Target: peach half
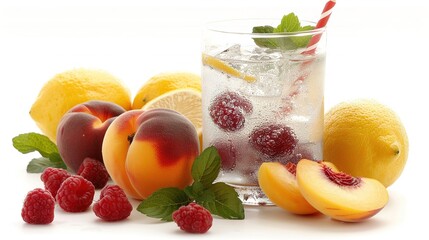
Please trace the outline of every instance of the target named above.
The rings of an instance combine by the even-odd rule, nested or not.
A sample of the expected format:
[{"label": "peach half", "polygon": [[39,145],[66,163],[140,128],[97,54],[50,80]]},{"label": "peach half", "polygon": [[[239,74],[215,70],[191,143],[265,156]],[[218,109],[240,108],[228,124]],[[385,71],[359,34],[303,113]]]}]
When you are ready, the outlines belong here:
[{"label": "peach half", "polygon": [[258,182],[260,187],[270,201],[279,207],[295,214],[312,214],[318,212],[314,207],[310,205],[302,195],[298,187],[295,174],[296,169],[296,165],[290,162],[285,165],[278,162],[265,162],[261,164],[258,173]]},{"label": "peach half", "polygon": [[388,193],[384,185],[375,179],[355,177],[335,170],[324,163],[319,163],[314,161],[303,159],[297,163],[296,175],[298,186],[305,199],[315,208],[322,213],[336,220],[347,222],[358,222],[370,218],[382,210],[387,203],[389,198]]},{"label": "peach half", "polygon": [[134,110],[128,111],[116,118],[106,132],[103,142],[102,151],[104,162],[107,170],[113,181],[122,188],[131,197],[141,200],[146,198],[158,189],[166,187],[172,187],[183,188],[189,185],[192,181],[191,170],[193,162],[199,154],[199,140],[197,132],[192,123],[185,117],[181,114],[175,111],[167,109],[153,109],[149,110]]}]

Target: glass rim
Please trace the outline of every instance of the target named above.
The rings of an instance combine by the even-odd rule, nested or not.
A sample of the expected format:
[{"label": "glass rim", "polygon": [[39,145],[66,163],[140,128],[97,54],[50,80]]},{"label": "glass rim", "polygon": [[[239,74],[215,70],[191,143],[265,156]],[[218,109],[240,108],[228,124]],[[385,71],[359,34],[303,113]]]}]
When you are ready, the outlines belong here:
[{"label": "glass rim", "polygon": [[[260,22],[267,21],[275,21],[280,22],[281,19],[271,18],[238,18],[236,19],[229,19],[212,21],[205,23],[204,27],[205,31],[208,31],[216,33],[224,34],[228,34],[243,35],[252,36],[256,38],[260,37],[269,38],[275,38],[281,36],[286,36],[315,35],[324,33],[326,31],[326,27],[322,27],[304,31],[291,32],[271,33],[253,33],[249,31],[239,31],[223,30],[221,24],[237,22],[262,21]],[[316,22],[312,21],[308,21],[304,19],[300,22],[308,25],[316,26]],[[259,24],[258,26],[264,26],[268,24]]]}]

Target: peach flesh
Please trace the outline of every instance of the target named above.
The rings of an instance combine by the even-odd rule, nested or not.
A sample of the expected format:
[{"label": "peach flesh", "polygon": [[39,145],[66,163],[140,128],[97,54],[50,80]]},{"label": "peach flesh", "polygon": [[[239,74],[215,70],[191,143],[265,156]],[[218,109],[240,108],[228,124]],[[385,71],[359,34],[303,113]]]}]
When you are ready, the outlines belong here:
[{"label": "peach flesh", "polygon": [[295,176],[296,176],[296,166],[297,168],[296,164],[292,163],[293,162],[288,162],[285,166],[285,167],[289,172]]},{"label": "peach flesh", "polygon": [[345,173],[341,172],[335,172],[329,167],[323,164],[322,164],[324,173],[328,178],[331,181],[336,184],[340,186],[359,187],[362,181],[361,178],[354,177]]},{"label": "peach flesh", "polygon": [[317,163],[307,160],[301,160],[297,166],[297,181],[301,192],[305,199],[314,207],[322,213],[336,220],[347,222],[357,222],[362,221],[371,217],[378,213],[387,204],[389,197],[385,187],[378,180],[367,178],[356,178],[344,173],[338,172],[335,167],[331,167],[329,162],[323,163]]}]

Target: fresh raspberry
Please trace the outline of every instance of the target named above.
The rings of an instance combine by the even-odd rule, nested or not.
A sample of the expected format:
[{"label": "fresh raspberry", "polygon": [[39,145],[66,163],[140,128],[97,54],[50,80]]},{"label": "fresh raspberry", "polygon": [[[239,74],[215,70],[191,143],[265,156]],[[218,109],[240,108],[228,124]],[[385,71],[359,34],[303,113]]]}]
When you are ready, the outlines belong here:
[{"label": "fresh raspberry", "polygon": [[55,202],[54,198],[50,192],[41,188],[37,188],[27,193],[21,213],[21,215],[24,221],[31,224],[48,224],[52,222],[54,218],[54,214]]},{"label": "fresh raspberry", "polygon": [[233,170],[236,165],[237,157],[237,153],[235,145],[230,141],[216,141],[213,145],[217,150],[220,156],[221,160],[221,168],[224,170]]},{"label": "fresh raspberry", "polygon": [[93,209],[96,216],[106,221],[117,221],[125,219],[129,216],[133,208],[127,197],[123,190],[119,186],[115,185],[106,185],[102,190],[100,194],[100,199],[94,204]]},{"label": "fresh raspberry", "polygon": [[196,203],[192,202],[186,206],[181,206],[178,210],[174,211],[172,215],[173,219],[180,228],[182,230],[192,233],[205,233],[211,228],[213,219],[211,213],[206,209]]},{"label": "fresh raspberry", "polygon": [[124,195],[122,196],[126,197],[126,195],[122,188],[120,186],[116,185],[107,185],[101,190],[100,195],[100,199],[104,197],[104,196],[111,195]]},{"label": "fresh raspberry", "polygon": [[95,189],[92,183],[81,176],[75,175],[68,178],[63,182],[58,190],[56,198],[59,205],[64,211],[69,212],[82,212],[86,210],[91,204],[93,200],[95,192]]},{"label": "fresh raspberry", "polygon": [[295,134],[292,128],[283,125],[277,124],[271,125],[265,125],[257,128],[253,130],[250,136],[250,144],[257,150],[269,157],[277,157],[292,153],[297,144],[297,139]]},{"label": "fresh raspberry", "polygon": [[67,170],[58,168],[48,167],[43,171],[41,175],[41,179],[44,184],[45,189],[49,191],[55,199],[55,197],[59,188],[64,180],[71,176],[71,175]]},{"label": "fresh raspberry", "polygon": [[245,119],[244,114],[248,114],[252,112],[253,107],[250,101],[242,97],[238,94],[234,92],[225,92],[215,97],[212,103],[209,108],[209,113],[214,123],[218,125],[223,130],[232,132],[241,129],[244,125]]},{"label": "fresh raspberry", "polygon": [[97,160],[88,157],[84,159],[77,172],[77,174],[83,177],[92,183],[96,189],[100,189],[104,187],[107,183],[109,179],[109,175],[103,163]]}]

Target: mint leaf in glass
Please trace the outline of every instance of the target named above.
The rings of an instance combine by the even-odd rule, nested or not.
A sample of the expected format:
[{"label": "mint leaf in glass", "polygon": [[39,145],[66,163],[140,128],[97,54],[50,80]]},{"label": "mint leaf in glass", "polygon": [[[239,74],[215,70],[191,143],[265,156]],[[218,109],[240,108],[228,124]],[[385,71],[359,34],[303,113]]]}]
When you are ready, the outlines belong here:
[{"label": "mint leaf in glass", "polygon": [[253,38],[256,45],[263,47],[272,49],[291,50],[297,50],[295,49],[306,47],[312,36],[302,36],[280,37],[276,37],[276,33],[280,34],[283,33],[291,33],[305,31],[313,30],[315,28],[312,26],[306,26],[302,27],[298,17],[294,13],[290,13],[283,16],[280,23],[277,27],[267,26],[256,26],[252,28],[252,33],[272,33],[273,38]]},{"label": "mint leaf in glass", "polygon": [[294,32],[299,31],[299,30],[301,26],[299,19],[294,13],[290,13],[287,15],[283,16],[282,20],[281,18],[281,23],[275,28],[273,32],[278,33],[290,32]]},{"label": "mint leaf in glass", "polygon": [[[312,37],[312,35],[308,35],[306,36],[292,37],[290,38],[293,42],[297,48],[303,48],[307,46],[309,42]],[[301,31],[310,31],[314,29],[314,26],[307,25],[307,26],[302,27],[298,30]]]},{"label": "mint leaf in glass", "polygon": [[[259,46],[273,49],[278,48],[279,45],[276,38],[253,38],[254,42]],[[273,33],[274,29],[272,26],[254,26],[252,32],[255,33]]]},{"label": "mint leaf in glass", "polygon": [[172,213],[182,206],[189,204],[191,200],[184,191],[177,188],[163,188],[151,194],[148,198],[141,202],[137,208],[138,211],[150,217],[159,218],[164,221],[172,221]]}]

